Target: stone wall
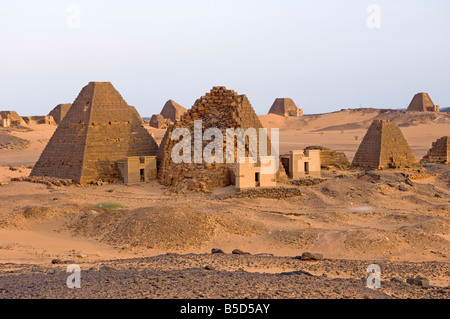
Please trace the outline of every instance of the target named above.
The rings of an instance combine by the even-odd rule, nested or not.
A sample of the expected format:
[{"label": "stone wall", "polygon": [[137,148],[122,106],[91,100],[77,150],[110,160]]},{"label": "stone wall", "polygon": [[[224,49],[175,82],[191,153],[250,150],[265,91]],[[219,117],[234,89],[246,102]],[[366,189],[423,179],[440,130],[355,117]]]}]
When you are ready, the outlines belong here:
[{"label": "stone wall", "polygon": [[320,146],[310,146],[305,149],[306,150],[320,150],[321,166],[323,168],[328,168],[333,167],[341,169],[346,169],[350,167],[350,163],[348,159],[345,154],[346,153],[341,152],[337,152],[327,148]]}]

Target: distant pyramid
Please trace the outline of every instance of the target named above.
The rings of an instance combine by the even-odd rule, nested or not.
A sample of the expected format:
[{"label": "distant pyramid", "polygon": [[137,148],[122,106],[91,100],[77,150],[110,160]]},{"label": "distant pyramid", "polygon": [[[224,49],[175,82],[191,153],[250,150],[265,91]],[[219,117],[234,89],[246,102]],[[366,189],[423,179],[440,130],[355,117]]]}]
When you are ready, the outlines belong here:
[{"label": "distant pyramid", "polygon": [[421,162],[424,163],[435,163],[450,164],[450,136],[445,136],[432,143],[432,147],[424,157]]},{"label": "distant pyramid", "polygon": [[85,184],[100,180],[116,180],[120,178],[120,172],[117,166],[117,161],[122,160],[126,157],[135,156],[155,156],[158,148],[153,138],[142,125],[142,120],[134,107],[128,105],[110,82],[91,82],[84,87],[60,124],[41,155],[32,172],[31,176],[46,176],[71,179],[78,183]]},{"label": "distant pyramid", "polygon": [[273,114],[280,115],[285,117],[294,116],[301,116],[303,115],[303,111],[297,107],[293,100],[289,98],[277,98],[274,102],[270,110],[269,109],[269,114]]},{"label": "distant pyramid", "polygon": [[353,167],[364,167],[376,169],[397,168],[404,168],[421,167],[409,146],[401,131],[396,124],[387,120],[375,120],[368,130],[358,150],[352,163]]},{"label": "distant pyramid", "polygon": [[173,123],[174,122],[180,118],[187,110],[183,107],[174,101],[170,100],[165,103],[165,104],[160,114],[166,119],[170,119]]},{"label": "distant pyramid", "polygon": [[65,116],[70,108],[72,104],[59,104],[47,115],[52,116],[57,124],[59,124]]},{"label": "distant pyramid", "polygon": [[414,97],[411,102],[407,110],[407,111],[418,112],[439,112],[439,106],[434,104],[430,97],[427,93],[419,93],[414,96]]},{"label": "distant pyramid", "polygon": [[11,125],[18,125],[16,126],[26,125],[26,123],[24,119],[20,116],[18,114],[16,111],[0,111],[0,119],[7,119],[10,121]]}]

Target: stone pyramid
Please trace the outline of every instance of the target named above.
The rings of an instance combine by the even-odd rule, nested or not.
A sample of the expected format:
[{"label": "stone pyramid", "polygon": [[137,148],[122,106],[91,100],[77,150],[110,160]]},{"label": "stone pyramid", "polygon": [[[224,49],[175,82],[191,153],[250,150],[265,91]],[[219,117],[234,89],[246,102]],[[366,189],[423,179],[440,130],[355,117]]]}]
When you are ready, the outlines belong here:
[{"label": "stone pyramid", "polygon": [[56,106],[48,115],[53,117],[56,123],[59,124],[65,116],[67,113],[72,104],[60,104]]},{"label": "stone pyramid", "polygon": [[298,108],[292,99],[288,98],[277,98],[274,102],[270,110],[269,109],[269,114],[273,114],[280,115],[285,117],[292,116],[300,116],[303,114],[302,110]]},{"label": "stone pyramid", "polygon": [[170,100],[165,103],[165,104],[160,114],[166,119],[170,119],[173,123],[174,122],[180,118],[187,110],[183,107],[174,101]]},{"label": "stone pyramid", "polygon": [[362,167],[375,169],[398,168],[406,168],[421,167],[409,146],[401,131],[396,124],[387,120],[375,120],[368,130],[358,150],[352,163],[353,167]]},{"label": "stone pyramid", "polygon": [[439,112],[439,106],[435,105],[428,94],[426,93],[419,93],[414,96],[414,97],[411,102],[407,110],[407,111],[418,112]]},{"label": "stone pyramid", "polygon": [[[263,128],[262,124],[253,109],[248,99],[245,95],[239,95],[235,92],[224,87],[214,87],[210,92],[196,101],[193,107],[189,110],[173,125],[167,130],[166,134],[161,143],[158,154],[159,178],[160,182],[167,186],[172,186],[181,189],[185,187],[190,190],[207,189],[215,187],[222,187],[230,185],[234,182],[234,163],[226,163],[225,159],[226,131],[227,128],[241,128],[246,131],[249,128],[255,128],[259,133],[259,128]],[[172,161],[171,155],[173,147],[179,140],[171,141],[171,135],[174,129],[179,128],[187,128],[191,133],[192,138],[194,135],[194,120],[202,120],[203,132],[208,128],[217,128],[221,130],[224,137],[223,140],[224,150],[223,154],[224,158],[224,163],[206,164],[203,159],[203,164],[185,163],[177,164]],[[281,179],[287,178],[286,174],[280,162],[280,169],[278,173],[278,178]],[[211,141],[203,142],[203,149],[207,144]],[[268,149],[270,154],[270,140],[268,140]],[[237,155],[235,146],[235,161]],[[248,156],[248,144],[246,150]]]},{"label": "stone pyramid", "polygon": [[424,157],[421,162],[424,163],[433,163],[450,164],[450,136],[446,136],[439,139],[435,142],[433,142],[432,147]]},{"label": "stone pyramid", "polygon": [[26,125],[26,123],[24,119],[20,116],[18,114],[16,111],[0,111],[0,118],[3,119],[9,119],[11,124],[12,125],[16,125],[20,126],[22,125]]},{"label": "stone pyramid", "polygon": [[156,155],[158,147],[153,138],[143,126],[141,118],[134,107],[129,106],[110,82],[91,82],[84,87],[60,124],[41,155],[32,172],[31,176],[46,176],[69,179],[81,184],[86,184],[100,180],[119,180],[120,172],[117,166],[117,161],[122,160],[126,157],[135,156],[152,156]]}]

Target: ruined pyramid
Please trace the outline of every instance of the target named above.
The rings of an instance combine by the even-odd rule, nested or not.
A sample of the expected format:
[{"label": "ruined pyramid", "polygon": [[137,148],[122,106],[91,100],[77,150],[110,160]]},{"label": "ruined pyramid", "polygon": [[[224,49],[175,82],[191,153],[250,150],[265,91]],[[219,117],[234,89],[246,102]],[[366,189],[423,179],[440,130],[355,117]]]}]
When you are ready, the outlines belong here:
[{"label": "ruined pyramid", "polygon": [[303,115],[303,111],[297,107],[293,100],[289,98],[277,98],[274,102],[270,110],[269,109],[269,114],[275,114],[280,115],[285,117],[292,116],[299,116]]},{"label": "ruined pyramid", "polygon": [[117,90],[108,82],[90,82],[82,90],[51,138],[32,171],[31,176],[46,176],[69,179],[81,184],[86,184],[100,180],[119,180],[120,172],[117,166],[117,161],[122,160],[126,157],[135,156],[155,156],[158,148],[153,138],[142,125],[142,120],[135,108],[128,105]]},{"label": "ruined pyramid", "polygon": [[[160,182],[167,186],[173,186],[179,189],[186,188],[190,190],[208,189],[216,187],[224,187],[234,183],[234,163],[226,163],[226,150],[223,151],[224,161],[220,163],[206,164],[203,158],[202,164],[188,163],[175,164],[171,157],[172,149],[179,140],[171,141],[172,132],[178,128],[187,128],[194,137],[194,120],[202,120],[203,134],[207,128],[219,128],[224,136],[223,141],[224,150],[226,143],[226,128],[241,128],[245,131],[249,128],[255,128],[259,133],[259,128],[263,128],[246,95],[239,95],[235,92],[224,87],[214,87],[210,92],[196,101],[193,107],[189,110],[173,125],[167,131],[160,146],[158,154],[159,178]],[[280,169],[277,178],[282,179],[287,178],[284,169]],[[203,148],[211,142],[203,141]],[[236,146],[237,142],[235,142],[235,162],[237,157]],[[270,155],[270,140],[268,140],[268,151]],[[246,156],[248,156],[248,145],[246,145]],[[195,144],[192,140],[192,150]],[[259,141],[258,143],[258,156],[259,154]],[[192,152],[192,159],[195,152]]]},{"label": "ruined pyramid", "polygon": [[407,111],[416,112],[439,112],[439,106],[434,104],[430,97],[427,93],[419,93],[414,96],[414,97],[411,102],[407,110]]},{"label": "ruined pyramid", "polygon": [[450,164],[450,136],[445,136],[432,143],[432,147],[424,157],[421,162],[424,163],[433,163]]},{"label": "ruined pyramid", "polygon": [[412,168],[421,167],[398,126],[389,120],[375,120],[368,130],[354,158],[351,166],[376,169],[397,168]]},{"label": "ruined pyramid", "polygon": [[174,122],[180,118],[187,110],[183,107],[174,101],[170,100],[165,103],[165,104],[160,114],[166,119],[170,119],[173,123]]}]

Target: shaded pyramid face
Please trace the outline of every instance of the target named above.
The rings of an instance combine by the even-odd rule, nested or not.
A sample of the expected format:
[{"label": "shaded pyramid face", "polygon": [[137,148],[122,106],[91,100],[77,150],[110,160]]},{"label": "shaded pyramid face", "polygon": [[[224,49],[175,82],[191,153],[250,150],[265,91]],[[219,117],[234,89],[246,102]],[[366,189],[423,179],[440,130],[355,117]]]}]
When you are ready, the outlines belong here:
[{"label": "shaded pyramid face", "polygon": [[274,102],[270,110],[269,109],[269,114],[275,114],[283,116],[289,116],[291,111],[292,112],[297,112],[298,108],[295,104],[293,100],[289,98],[277,98]]},{"label": "shaded pyramid face", "polygon": [[81,184],[85,184],[99,180],[116,180],[120,178],[120,172],[117,166],[117,161],[122,160],[126,157],[135,156],[155,156],[158,148],[153,138],[142,125],[142,120],[134,107],[128,105],[116,89],[108,82],[91,82],[84,87],[60,124],[41,155],[32,172],[31,176],[46,176],[70,179]]},{"label": "shaded pyramid face", "polygon": [[432,147],[424,157],[421,162],[426,163],[450,164],[450,136],[446,136],[439,139],[435,142],[433,142]]},{"label": "shaded pyramid face", "polygon": [[[254,111],[249,101],[245,95],[239,95],[235,92],[224,87],[214,87],[210,92],[196,101],[193,107],[189,110],[172,126],[168,129],[160,147],[158,156],[159,170],[159,179],[162,184],[169,186],[176,186],[180,188],[186,186],[188,189],[193,190],[204,187],[211,188],[231,185],[234,180],[234,163],[226,163],[226,128],[241,128],[244,130],[251,128],[255,128],[259,136],[258,130],[263,127],[258,117]],[[194,120],[202,120],[202,128],[203,134],[207,128],[217,128],[221,130],[223,135],[223,154],[224,158],[223,163],[215,163],[211,165],[205,163],[199,164],[194,164],[193,156],[194,152],[192,152],[192,163],[185,163],[177,164],[172,161],[171,154],[173,148],[180,140],[171,141],[172,131],[178,128],[185,128],[189,130],[193,138],[194,134]],[[203,141],[203,150],[208,144],[212,141]],[[281,178],[286,177],[285,172],[280,171],[279,175],[285,174]],[[268,140],[268,149],[270,154],[270,140]],[[248,154],[248,145],[246,145],[246,154]],[[194,149],[194,141],[192,141],[192,150]],[[259,151],[259,141],[258,143],[258,153]]]},{"label": "shaded pyramid face", "polygon": [[398,126],[388,120],[375,120],[370,127],[363,140],[358,150],[352,163],[352,166],[376,169],[399,168],[408,168],[421,167]]}]

